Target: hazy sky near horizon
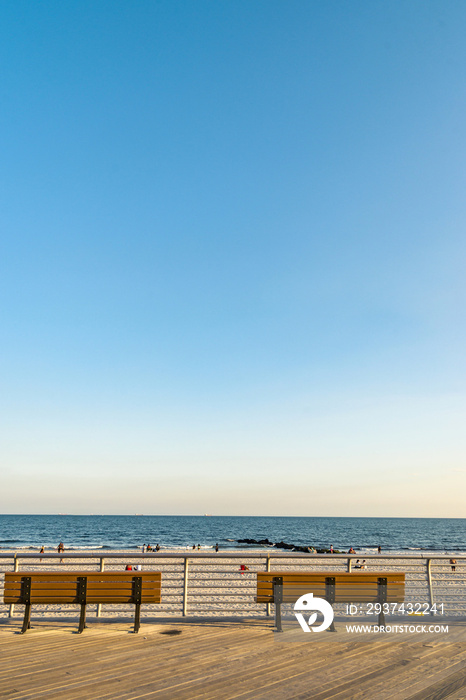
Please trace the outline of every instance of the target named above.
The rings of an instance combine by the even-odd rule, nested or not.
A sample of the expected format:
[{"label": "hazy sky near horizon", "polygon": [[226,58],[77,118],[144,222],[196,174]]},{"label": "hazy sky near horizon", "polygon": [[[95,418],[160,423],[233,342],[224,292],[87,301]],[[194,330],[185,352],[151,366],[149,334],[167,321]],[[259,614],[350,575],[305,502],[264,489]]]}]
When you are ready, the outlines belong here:
[{"label": "hazy sky near horizon", "polygon": [[466,137],[466,4],[461,1],[248,1],[26,2],[20,0],[0,5],[0,205],[1,376],[0,513],[32,512],[466,517],[466,338],[465,311]]}]

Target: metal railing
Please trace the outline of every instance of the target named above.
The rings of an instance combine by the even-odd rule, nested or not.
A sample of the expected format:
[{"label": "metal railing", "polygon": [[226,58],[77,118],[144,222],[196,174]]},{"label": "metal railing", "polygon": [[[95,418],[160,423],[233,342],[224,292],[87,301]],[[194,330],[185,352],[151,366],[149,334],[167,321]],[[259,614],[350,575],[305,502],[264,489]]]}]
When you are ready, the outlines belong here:
[{"label": "metal railing", "polygon": [[[162,571],[162,604],[143,606],[145,616],[175,615],[192,616],[224,615],[245,617],[270,615],[270,605],[256,603],[256,573],[260,571],[296,570],[341,572],[354,570],[356,561],[365,559],[365,571],[403,571],[406,577],[405,598],[407,603],[428,603],[430,607],[442,603],[446,614],[466,615],[466,556],[453,555],[457,565],[450,565],[451,555],[367,555],[315,554],[280,552],[234,552],[212,553],[192,552],[182,553],[166,552],[150,553],[130,552],[118,553],[74,552],[37,554],[30,552],[0,553],[0,600],[3,601],[3,572],[8,571],[61,569],[72,564],[74,570],[86,570],[103,571],[120,570],[128,564],[139,564],[146,570]],[[36,606],[47,614],[65,614],[73,606],[44,606]],[[106,615],[132,614],[127,609],[112,605],[104,605]],[[14,615],[14,606],[0,605],[0,616]],[[96,606],[96,615],[101,616],[102,606]]]}]

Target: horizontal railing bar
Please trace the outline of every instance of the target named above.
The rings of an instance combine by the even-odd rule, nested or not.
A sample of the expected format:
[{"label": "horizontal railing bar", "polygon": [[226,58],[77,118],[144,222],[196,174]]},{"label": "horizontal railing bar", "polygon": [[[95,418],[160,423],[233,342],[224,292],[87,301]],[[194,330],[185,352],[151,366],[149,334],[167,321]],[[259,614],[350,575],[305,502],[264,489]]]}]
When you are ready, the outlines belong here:
[{"label": "horizontal railing bar", "polygon": [[[209,577],[206,571],[204,576],[193,574],[189,579],[199,582],[208,582],[212,580],[225,581],[231,580],[231,576],[241,574],[237,569],[227,572],[221,572],[225,575],[213,578]],[[145,574],[159,572],[163,573],[165,580],[176,581],[183,581],[182,577],[166,570],[162,567],[156,567],[153,569],[143,569],[140,571],[133,571],[134,575],[140,573]],[[69,567],[59,570],[51,570],[47,567],[33,569],[28,567],[23,569],[18,569],[16,573],[21,574],[30,571],[37,574],[49,573],[55,575],[62,573],[65,575],[71,571]],[[423,586],[428,584],[427,578],[421,577],[412,577],[407,574],[405,580],[411,584]],[[240,577],[236,580],[255,580],[256,574],[265,573],[264,568],[256,571],[250,571]],[[455,578],[449,575],[448,579],[435,579],[437,583],[444,581],[453,584],[458,584],[466,581],[466,578]],[[323,573],[327,574],[332,573],[336,575],[347,573],[347,571],[333,572],[326,570],[322,572],[313,570],[312,573],[317,574]],[[106,573],[117,574],[121,573],[121,570],[114,570],[109,567],[105,568]],[[382,573],[384,571],[374,570],[366,570],[365,573],[371,574]],[[391,569],[386,572],[394,574],[407,572],[396,572]],[[0,575],[12,573],[11,571],[0,571]],[[441,576],[448,575],[449,572],[441,572]],[[275,570],[272,569],[267,573],[274,574]],[[100,572],[96,570],[91,573],[96,574]]]},{"label": "horizontal railing bar", "polygon": [[256,584],[242,587],[238,586],[213,586],[208,588],[198,587],[193,587],[189,586],[189,596],[194,595],[209,595],[209,591],[219,591],[219,593],[215,593],[212,595],[221,595],[222,591],[233,590],[237,591],[239,594],[243,593],[247,595],[250,591],[256,592]]},{"label": "horizontal railing bar", "polygon": [[230,581],[233,574],[238,575],[237,581],[242,581],[255,580],[255,574],[259,573],[262,574],[266,573],[263,569],[257,572],[247,572],[254,574],[254,579],[250,577],[242,576],[240,572],[236,570],[228,573],[224,576],[194,576],[196,575],[190,576],[190,581],[195,581],[200,583],[204,582],[217,581]]},{"label": "horizontal railing bar", "polygon": [[[230,593],[226,592],[221,594],[217,593],[210,596],[206,594],[202,593],[196,593],[190,592],[189,599],[196,598],[214,597],[218,598],[235,597],[239,597],[239,593]],[[256,596],[255,592],[245,592],[244,597],[251,596]],[[212,600],[214,603],[219,601]]]},{"label": "horizontal railing bar", "polygon": [[[280,552],[257,553],[237,552],[226,553],[222,552],[207,554],[198,552],[186,553],[170,553],[160,552],[148,555],[136,552],[120,553],[108,553],[104,554],[89,552],[76,553],[70,552],[57,553],[53,552],[47,553],[19,552],[15,551],[10,553],[0,552],[0,558],[35,559],[47,559],[52,558],[67,559],[71,558],[82,559],[140,559],[152,560],[161,559],[180,559],[205,560],[211,562],[220,559],[295,559],[302,559],[318,561],[320,559],[335,561],[341,559],[354,561],[358,558],[377,560],[405,560],[424,561],[428,559],[435,560],[446,560],[452,558],[452,554],[446,555],[418,554],[409,555],[391,554],[363,554],[359,555],[337,554],[315,554],[299,552],[290,553]],[[458,555],[453,555],[458,560],[466,560],[466,555]]]}]

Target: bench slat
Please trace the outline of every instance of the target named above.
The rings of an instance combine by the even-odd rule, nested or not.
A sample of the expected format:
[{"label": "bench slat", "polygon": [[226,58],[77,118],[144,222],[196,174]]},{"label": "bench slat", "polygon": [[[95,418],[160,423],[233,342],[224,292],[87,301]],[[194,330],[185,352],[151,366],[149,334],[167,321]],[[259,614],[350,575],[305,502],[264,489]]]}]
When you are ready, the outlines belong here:
[{"label": "bench slat", "polygon": [[[31,603],[35,602],[39,603],[44,599],[54,599],[58,603],[67,601],[74,602],[78,600],[76,589],[72,591],[62,591],[58,592],[54,591],[31,591],[30,598]],[[94,598],[111,596],[115,596],[127,598],[133,597],[133,591],[125,591],[109,589],[105,589],[101,591],[88,591],[85,599],[89,602]],[[10,592],[5,591],[4,596],[4,604],[15,603],[20,603],[23,600],[20,591]],[[150,589],[146,590],[142,589],[142,598],[161,598],[161,589]]]},{"label": "bench slat", "polygon": [[[38,582],[32,579],[31,584],[31,591],[38,591],[44,590],[55,591],[76,591],[78,583],[76,578],[74,581],[61,582],[59,581],[53,582],[48,582],[42,581]],[[87,590],[99,590],[107,586],[110,588],[128,591],[132,590],[133,585],[133,581],[110,581],[104,580],[99,582],[93,581],[87,583]],[[4,591],[21,591],[22,586],[20,582],[12,582],[6,581],[4,587]],[[162,587],[160,581],[152,581],[142,580],[142,590]]]},{"label": "bench slat", "polygon": [[[36,591],[45,590],[61,592],[69,591],[70,593],[77,590],[77,581],[75,581],[59,583],[60,582],[38,582],[32,581],[31,586],[31,590]],[[4,587],[4,591],[12,593],[16,592],[19,594],[22,589],[22,585],[18,582],[13,582],[13,583],[6,581]]]},{"label": "bench slat", "polygon": [[[39,591],[32,589],[30,595],[31,599],[39,599],[45,597],[49,598],[54,597],[58,600],[65,598],[77,598],[77,588],[75,587],[74,589],[57,591],[53,590],[39,590]],[[107,595],[129,596],[133,595],[132,589],[108,588],[109,587],[95,590],[87,590],[87,600],[92,596]],[[161,595],[161,588],[142,588],[142,595],[150,596]],[[4,591],[4,598],[10,597],[21,598],[21,591]]]},{"label": "bench slat", "polygon": [[[346,595],[340,595],[336,592],[335,597],[335,603],[363,603],[378,602],[378,594],[368,595],[354,595],[350,596]],[[283,602],[288,603],[295,603],[300,596],[308,593],[313,592],[316,597],[325,597],[325,594],[319,595],[308,589],[295,594],[290,594],[286,592],[283,595]],[[404,592],[397,595],[393,595],[388,592],[386,602],[388,603],[399,602],[403,602],[405,597]],[[256,603],[274,603],[273,594],[269,595],[256,595]]]},{"label": "bench slat", "polygon": [[314,583],[320,583],[325,584],[326,578],[331,577],[335,578],[335,583],[342,584],[348,582],[353,583],[356,579],[368,583],[376,583],[380,577],[386,578],[388,582],[397,581],[404,583],[405,577],[405,573],[367,572],[362,573],[358,572],[339,573],[329,572],[320,572],[316,573],[310,572],[301,572],[274,571],[270,572],[257,572],[257,580],[272,582],[273,578],[278,576],[290,581],[300,582],[304,580]]},{"label": "bench slat", "polygon": [[[59,598],[56,596],[40,596],[42,597],[31,596],[31,604],[39,605],[44,604],[67,604],[78,605],[76,596],[64,596]],[[110,603],[122,603],[135,604],[131,596],[99,596],[88,596],[86,600],[87,604]],[[141,601],[142,604],[161,603],[161,595],[146,595],[142,594]],[[21,604],[23,600],[18,596],[5,596],[4,600],[5,604]]]},{"label": "bench slat", "polygon": [[[359,586],[356,582],[351,585],[336,585],[334,590],[338,590],[344,594],[351,594],[355,592],[368,593],[374,592],[377,593],[380,589],[379,584],[372,584],[368,585],[363,583]],[[295,583],[291,583],[284,581],[284,588],[287,590],[302,590],[311,587],[313,592],[319,591],[324,592],[326,591],[326,587],[320,584],[316,585],[304,582]],[[404,591],[404,585],[397,583],[387,585],[387,590],[400,591]],[[272,585],[265,586],[263,585],[258,585],[257,588],[258,593],[265,593],[270,592],[274,589]]]},{"label": "bench slat", "polygon": [[[100,603],[130,603],[134,604],[134,599],[130,596],[96,595],[92,595],[87,598],[87,603],[91,604]],[[152,595],[144,595],[144,592],[141,597],[141,603],[161,603],[161,596],[156,594]]]},{"label": "bench slat", "polygon": [[5,572],[5,582],[8,581],[21,583],[22,577],[29,577],[33,578],[37,581],[53,581],[58,580],[63,582],[70,581],[76,581],[78,576],[86,576],[89,582],[94,580],[119,581],[131,580],[136,576],[140,577],[144,580],[161,581],[161,572],[128,571],[114,572],[94,572],[80,571],[66,574],[57,572],[18,571],[20,572]]}]

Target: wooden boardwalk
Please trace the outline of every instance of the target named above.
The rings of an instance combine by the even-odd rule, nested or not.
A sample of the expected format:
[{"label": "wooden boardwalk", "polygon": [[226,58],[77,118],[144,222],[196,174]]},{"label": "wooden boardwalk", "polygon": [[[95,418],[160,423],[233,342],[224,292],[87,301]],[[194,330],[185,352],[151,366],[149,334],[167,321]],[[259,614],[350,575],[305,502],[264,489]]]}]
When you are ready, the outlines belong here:
[{"label": "wooden boardwalk", "polygon": [[448,641],[426,634],[395,640],[386,636],[365,635],[355,639],[326,633],[300,636],[290,642],[277,640],[271,629],[271,621],[218,619],[143,621],[139,635],[130,634],[131,620],[90,620],[88,629],[81,635],[76,634],[76,619],[51,618],[33,621],[33,629],[25,635],[19,635],[20,620],[0,620],[0,699],[109,700],[149,698],[160,700],[262,700],[441,700],[466,699],[466,646],[464,629],[448,634]]}]

